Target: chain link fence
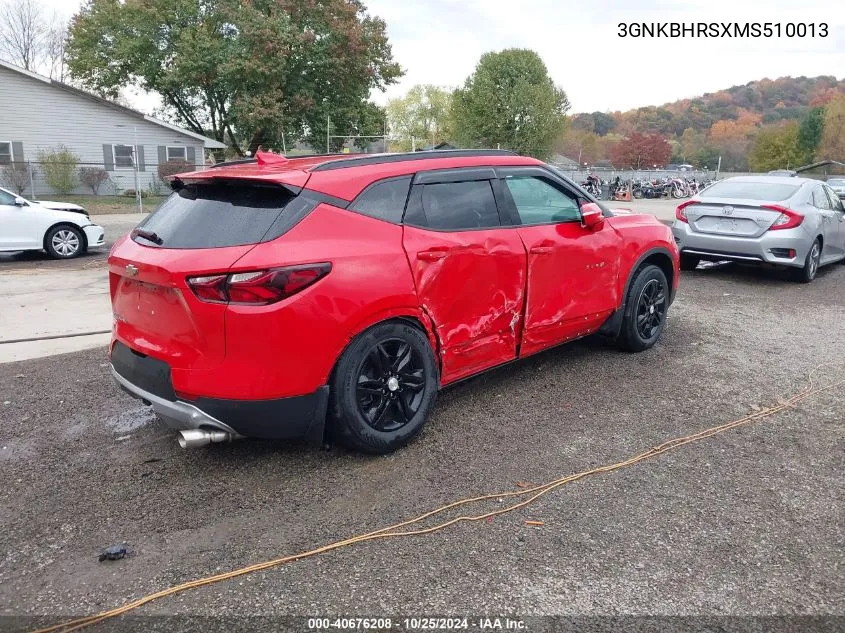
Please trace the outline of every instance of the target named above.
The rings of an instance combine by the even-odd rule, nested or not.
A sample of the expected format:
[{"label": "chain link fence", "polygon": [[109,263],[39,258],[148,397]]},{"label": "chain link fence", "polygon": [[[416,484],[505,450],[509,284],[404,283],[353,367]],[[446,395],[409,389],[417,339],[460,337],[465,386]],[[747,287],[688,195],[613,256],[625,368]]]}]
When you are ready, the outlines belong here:
[{"label": "chain link fence", "polygon": [[0,163],[0,186],[17,194],[35,200],[42,198],[73,195],[98,196],[119,196],[136,197],[139,190],[142,197],[164,196],[169,193],[170,187],[163,177],[177,173],[205,169],[204,165],[194,165],[184,161],[170,161],[166,163],[147,163],[136,169],[135,165],[107,165],[102,162],[79,162],[60,163],[29,160]]}]

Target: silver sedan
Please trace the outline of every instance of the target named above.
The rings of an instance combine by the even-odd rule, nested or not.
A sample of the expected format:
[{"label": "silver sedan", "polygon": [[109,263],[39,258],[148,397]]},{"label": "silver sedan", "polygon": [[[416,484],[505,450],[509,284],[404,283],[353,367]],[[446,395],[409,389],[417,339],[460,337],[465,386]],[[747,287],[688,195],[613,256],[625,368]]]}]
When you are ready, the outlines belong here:
[{"label": "silver sedan", "polygon": [[814,279],[819,267],[834,262],[845,260],[845,209],[842,202],[829,186],[817,180],[794,177],[768,176],[744,176],[724,179],[711,185],[689,200],[678,206],[672,231],[681,253],[681,269],[693,270],[701,260],[719,261],[730,260],[751,263],[774,264],[792,268],[796,279],[806,283]]}]

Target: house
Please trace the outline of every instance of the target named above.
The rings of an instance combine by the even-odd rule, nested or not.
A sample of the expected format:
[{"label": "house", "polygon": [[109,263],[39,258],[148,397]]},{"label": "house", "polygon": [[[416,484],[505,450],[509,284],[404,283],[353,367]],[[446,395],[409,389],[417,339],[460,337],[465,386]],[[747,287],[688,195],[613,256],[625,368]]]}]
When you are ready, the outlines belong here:
[{"label": "house", "polygon": [[[0,61],[0,180],[4,179],[3,165],[13,162],[29,162],[32,167],[34,191],[26,190],[33,197],[54,193],[45,181],[38,163],[39,152],[63,145],[79,157],[79,167],[103,168],[109,175],[109,181],[99,190],[101,195],[116,194],[135,187],[136,170],[133,161],[133,147],[137,146],[137,172],[139,188],[143,190],[166,190],[165,186],[158,177],[157,168],[159,164],[174,160],[182,160],[198,167],[204,166],[206,149],[225,149],[224,144],[48,78]],[[73,193],[92,194],[92,190],[80,185]]]}]

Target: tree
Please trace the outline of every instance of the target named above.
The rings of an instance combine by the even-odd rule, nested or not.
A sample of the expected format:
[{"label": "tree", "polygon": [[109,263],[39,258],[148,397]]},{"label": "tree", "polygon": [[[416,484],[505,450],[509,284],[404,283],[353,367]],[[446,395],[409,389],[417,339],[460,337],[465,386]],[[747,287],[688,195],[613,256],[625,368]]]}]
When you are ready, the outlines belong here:
[{"label": "tree", "polygon": [[812,163],[817,149],[821,140],[824,127],[825,107],[815,107],[810,110],[801,122],[798,131],[798,147],[801,152],[801,162],[805,164]]},{"label": "tree", "polygon": [[553,83],[541,58],[533,51],[525,49],[508,49],[500,52],[488,52],[482,56],[474,72],[466,81],[463,87],[454,92],[452,106],[456,140],[466,147],[495,147],[499,144],[524,155],[546,158],[551,154],[554,142],[564,130],[569,103],[564,91]]},{"label": "tree", "polygon": [[827,159],[843,161],[845,157],[845,94],[829,101],[825,109],[824,127],[816,155],[818,159]]},{"label": "tree", "polygon": [[720,153],[718,149],[710,145],[704,145],[697,153],[694,159],[694,164],[698,169],[706,168],[710,170],[715,170],[719,165]]},{"label": "tree", "polygon": [[72,76],[84,86],[105,97],[114,98],[121,88],[131,85],[161,94],[164,116],[189,129],[230,144],[237,153],[256,150],[260,145],[278,147],[304,139],[325,142],[327,119],[331,117],[332,131],[344,133],[358,121],[372,89],[382,89],[403,74],[393,59],[383,20],[367,14],[361,0],[323,0],[319,2],[295,0],[204,0],[200,2],[177,0],[147,0],[143,2],[120,2],[116,0],[89,0],[72,20],[67,48],[68,66]]},{"label": "tree", "polygon": [[416,85],[410,89],[404,97],[392,99],[387,103],[386,110],[391,137],[395,139],[402,150],[410,150],[414,144],[412,139],[416,139],[418,143],[427,143],[435,145],[441,142],[451,140],[450,120],[451,112],[451,92],[443,88],[432,85]]},{"label": "tree", "polygon": [[43,11],[37,0],[8,0],[0,6],[0,56],[11,63],[30,71],[35,71],[40,61],[45,40],[47,26],[43,17]]},{"label": "tree", "polygon": [[579,166],[585,163],[593,163],[604,156],[599,156],[598,147],[598,143],[599,137],[593,132],[572,127],[568,127],[561,138],[555,145],[555,150],[567,157],[579,162]]},{"label": "tree", "polygon": [[38,151],[38,159],[47,184],[58,193],[65,194],[69,193],[75,189],[78,183],[77,174],[77,167],[79,163],[79,157],[63,145],[59,145],[55,149]]},{"label": "tree", "polygon": [[592,113],[593,123],[593,131],[600,136],[604,136],[610,132],[615,128],[615,119],[609,114],[597,111]]},{"label": "tree", "polygon": [[611,150],[611,160],[616,168],[648,169],[657,166],[664,166],[668,161],[672,152],[671,146],[665,138],[656,134],[643,134],[635,131],[629,138],[619,141]]},{"label": "tree", "polygon": [[706,141],[705,133],[699,132],[688,126],[683,132],[680,139],[681,147],[680,153],[684,162],[690,162],[694,161],[699,153],[703,148]]},{"label": "tree", "polygon": [[83,185],[90,188],[95,196],[98,195],[100,187],[110,178],[109,173],[102,168],[94,167],[84,167],[80,169],[80,179]]},{"label": "tree", "polygon": [[31,184],[29,167],[28,163],[19,161],[8,164],[2,169],[3,180],[7,186],[20,196],[25,190]]},{"label": "tree", "polygon": [[67,23],[55,15],[46,33],[44,43],[44,55],[48,68],[48,73],[51,78],[64,83],[66,79],[67,69],[65,58],[65,52],[68,35],[68,28]]},{"label": "tree", "polygon": [[786,169],[800,166],[802,153],[798,145],[799,123],[791,121],[766,127],[760,130],[755,139],[748,157],[749,166],[755,171],[764,172],[777,169]]}]

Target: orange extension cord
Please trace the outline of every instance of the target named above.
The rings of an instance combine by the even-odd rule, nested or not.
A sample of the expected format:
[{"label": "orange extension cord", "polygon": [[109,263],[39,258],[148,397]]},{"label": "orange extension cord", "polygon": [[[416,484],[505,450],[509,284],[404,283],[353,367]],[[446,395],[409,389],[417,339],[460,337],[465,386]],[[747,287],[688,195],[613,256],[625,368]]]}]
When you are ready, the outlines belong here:
[{"label": "orange extension cord", "polygon": [[[484,520],[529,506],[541,497],[562,486],[595,474],[611,472],[657,456],[678,448],[776,414],[814,395],[845,385],[845,379],[823,387],[815,387],[813,377],[818,367],[810,373],[808,387],[786,400],[780,400],[778,405],[764,409],[734,421],[707,429],[695,434],[669,440],[648,450],[622,461],[563,477],[544,484],[520,490],[485,495],[459,500],[406,521],[371,532],[335,542],[304,552],[283,557],[223,573],[183,583],[146,596],[116,608],[93,615],[40,629],[32,633],[69,633],[108,619],[119,616],[156,600],[185,591],[271,568],[362,542],[382,539],[430,534],[461,522],[472,522]],[[521,501],[506,507],[478,515],[460,516],[431,527],[405,531],[398,530],[454,508],[484,501],[513,497],[527,497]]]}]

